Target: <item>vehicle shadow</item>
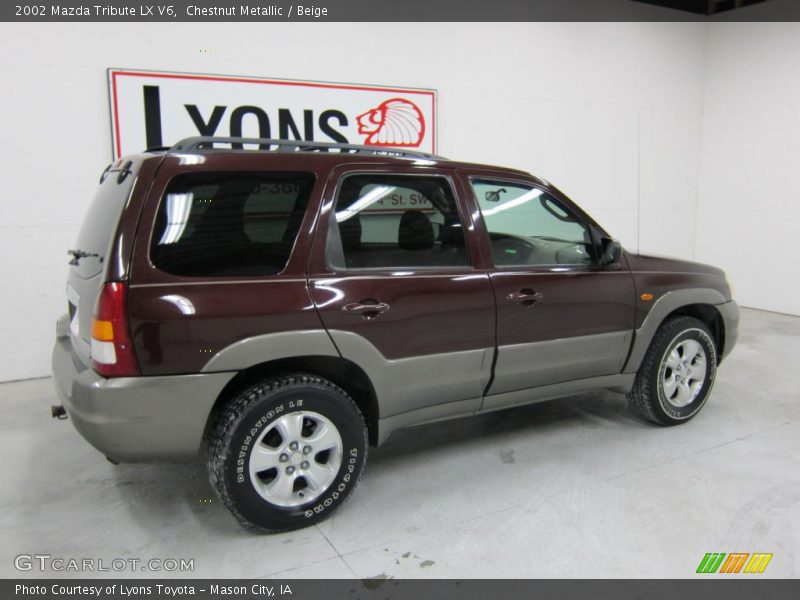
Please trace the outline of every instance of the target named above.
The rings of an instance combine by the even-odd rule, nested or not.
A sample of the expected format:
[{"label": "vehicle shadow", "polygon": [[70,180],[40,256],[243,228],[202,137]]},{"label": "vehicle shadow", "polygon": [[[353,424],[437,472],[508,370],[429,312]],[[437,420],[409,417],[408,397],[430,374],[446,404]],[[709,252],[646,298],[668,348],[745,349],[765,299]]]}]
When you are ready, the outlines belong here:
[{"label": "vehicle shadow", "polygon": [[457,447],[499,443],[503,440],[521,435],[535,436],[559,430],[584,427],[592,428],[605,427],[621,429],[642,429],[652,426],[637,419],[628,412],[624,395],[608,391],[597,391],[560,399],[546,401],[453,420],[432,423],[396,431],[381,447],[371,449],[369,464],[370,469],[378,469],[396,462],[414,458],[418,454],[424,453],[427,461],[434,460],[438,449],[448,453]]},{"label": "vehicle shadow", "polygon": [[[507,439],[550,434],[560,430],[580,428],[604,428],[628,430],[652,427],[636,419],[627,412],[624,395],[602,391],[567,398],[507,409],[481,415],[413,427],[395,432],[383,446],[370,449],[367,474],[384,472],[398,465],[424,459],[429,464],[443,457],[481,445],[500,446]],[[174,528],[176,521],[194,529],[201,528],[214,536],[234,538],[251,535],[237,525],[234,519],[216,497],[207,478],[204,447],[194,462],[183,464],[121,465],[114,468],[113,476],[120,498],[124,498],[132,516],[143,529],[156,531],[163,527]]]}]

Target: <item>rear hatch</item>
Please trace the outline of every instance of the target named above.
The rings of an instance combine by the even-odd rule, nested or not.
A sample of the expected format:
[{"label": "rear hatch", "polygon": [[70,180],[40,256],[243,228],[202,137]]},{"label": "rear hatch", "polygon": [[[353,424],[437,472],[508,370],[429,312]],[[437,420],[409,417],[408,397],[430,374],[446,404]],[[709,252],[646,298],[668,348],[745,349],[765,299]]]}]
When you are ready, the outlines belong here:
[{"label": "rear hatch", "polygon": [[70,324],[70,337],[73,349],[85,366],[91,366],[91,334],[94,306],[99,290],[106,279],[107,267],[121,214],[129,199],[134,182],[137,164],[127,158],[115,162],[104,171],[97,191],[84,218],[75,247],[71,249],[70,270],[67,286],[67,295]]}]

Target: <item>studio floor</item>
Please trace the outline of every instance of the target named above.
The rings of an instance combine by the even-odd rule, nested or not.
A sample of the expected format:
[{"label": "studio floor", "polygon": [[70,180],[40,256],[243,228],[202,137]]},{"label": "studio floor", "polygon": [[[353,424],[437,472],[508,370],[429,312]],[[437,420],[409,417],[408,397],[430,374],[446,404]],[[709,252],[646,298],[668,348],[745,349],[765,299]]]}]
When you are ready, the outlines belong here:
[{"label": "studio floor", "polygon": [[[352,499],[332,518],[315,527],[280,535],[255,535],[245,532],[213,496],[201,461],[184,465],[111,465],[82,439],[68,422],[49,418],[49,405],[56,402],[49,378],[0,384],[0,455],[4,456],[0,504],[0,577],[42,577],[40,571],[17,572],[13,558],[20,554],[45,554],[64,559],[194,559],[193,573],[119,573],[122,577],[153,576],[317,578],[576,578],[690,578],[707,552],[762,552],[775,554],[764,574],[731,577],[798,577],[800,566],[800,318],[743,309],[740,341],[732,355],[721,366],[711,398],[699,416],[684,426],[663,429],[637,421],[627,413],[624,396],[604,392],[398,432],[381,448],[372,450],[363,479]],[[93,576],[89,573],[52,573],[48,576]]]}]

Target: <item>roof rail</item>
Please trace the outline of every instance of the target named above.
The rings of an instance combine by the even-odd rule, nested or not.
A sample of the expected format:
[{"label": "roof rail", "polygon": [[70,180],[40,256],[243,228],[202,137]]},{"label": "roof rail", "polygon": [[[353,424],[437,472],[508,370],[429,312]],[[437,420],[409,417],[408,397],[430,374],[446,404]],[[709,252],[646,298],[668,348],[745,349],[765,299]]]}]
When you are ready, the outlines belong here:
[{"label": "roof rail", "polygon": [[144,153],[156,153],[160,152],[169,151],[171,147],[167,146],[155,146],[153,147],[145,148]]},{"label": "roof rail", "polygon": [[313,141],[272,139],[268,138],[220,137],[189,137],[178,142],[169,149],[170,152],[187,152],[209,150],[214,150],[215,144],[227,144],[236,149],[241,149],[243,144],[258,145],[260,151],[297,152],[330,152],[366,154],[377,156],[406,157],[419,158],[433,160],[447,160],[440,156],[420,151],[389,147],[385,148],[350,144],[317,142]]}]

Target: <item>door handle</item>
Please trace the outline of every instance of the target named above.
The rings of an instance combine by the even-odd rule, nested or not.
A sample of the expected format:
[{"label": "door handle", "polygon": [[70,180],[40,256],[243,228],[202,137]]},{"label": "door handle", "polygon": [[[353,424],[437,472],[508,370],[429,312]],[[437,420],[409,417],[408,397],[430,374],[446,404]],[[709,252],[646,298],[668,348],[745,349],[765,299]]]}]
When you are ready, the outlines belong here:
[{"label": "door handle", "polygon": [[509,293],[506,298],[510,301],[518,303],[526,307],[530,307],[543,298],[542,294],[529,288],[524,288],[516,292]]},{"label": "door handle", "polygon": [[343,306],[341,309],[345,314],[356,316],[360,316],[368,321],[376,318],[390,309],[390,305],[383,302],[373,302],[365,301],[358,303],[351,303]]}]

